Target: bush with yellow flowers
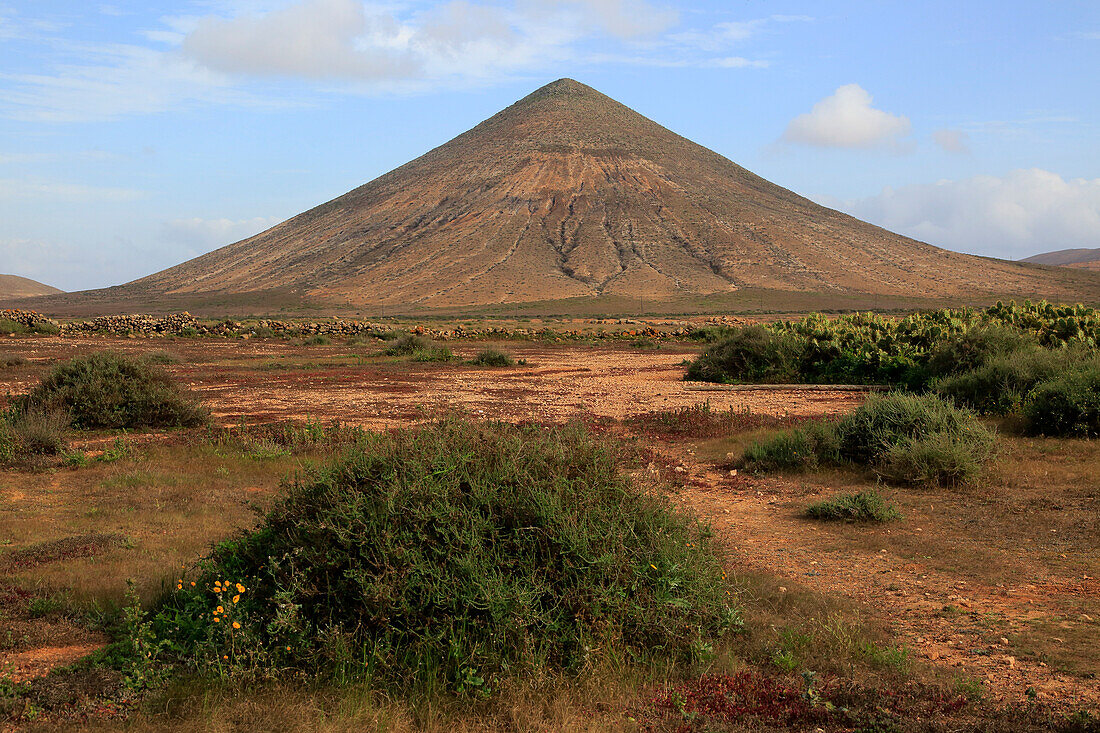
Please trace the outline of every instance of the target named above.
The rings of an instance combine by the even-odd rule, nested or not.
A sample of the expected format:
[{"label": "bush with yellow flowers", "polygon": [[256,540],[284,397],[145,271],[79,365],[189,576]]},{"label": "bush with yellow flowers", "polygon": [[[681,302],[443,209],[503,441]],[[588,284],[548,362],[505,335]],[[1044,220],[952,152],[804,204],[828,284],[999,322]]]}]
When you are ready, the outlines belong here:
[{"label": "bush with yellow flowers", "polygon": [[553,427],[445,420],[415,428],[366,436],[347,456],[294,482],[258,528],[219,545],[189,579],[181,578],[156,615],[156,632],[171,642],[176,661],[206,670],[270,676],[298,675],[339,681],[368,678],[388,688],[430,687],[486,695],[500,678],[528,671],[574,672],[612,658],[659,661],[707,659],[722,636],[741,625],[707,528],[674,509],[662,493],[639,486],[622,468],[623,451],[577,426]]}]

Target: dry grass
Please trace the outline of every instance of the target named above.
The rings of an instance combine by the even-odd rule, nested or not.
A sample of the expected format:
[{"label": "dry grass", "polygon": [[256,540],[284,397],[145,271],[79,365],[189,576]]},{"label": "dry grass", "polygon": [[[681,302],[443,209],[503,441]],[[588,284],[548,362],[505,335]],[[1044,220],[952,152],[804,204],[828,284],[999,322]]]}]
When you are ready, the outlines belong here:
[{"label": "dry grass", "polygon": [[127,578],[134,578],[147,593],[155,590],[179,565],[192,561],[212,542],[252,523],[255,518],[248,505],[265,502],[274,493],[283,477],[301,466],[301,458],[279,457],[263,461],[250,460],[243,452],[200,444],[190,445],[177,438],[144,443],[125,458],[108,464],[92,463],[83,468],[61,469],[47,473],[0,471],[0,536],[10,540],[5,549],[16,552],[36,544],[96,533],[122,537],[118,544],[91,555],[80,555],[12,572],[10,581],[44,594],[66,588],[76,603],[91,601],[113,606],[122,596]]}]

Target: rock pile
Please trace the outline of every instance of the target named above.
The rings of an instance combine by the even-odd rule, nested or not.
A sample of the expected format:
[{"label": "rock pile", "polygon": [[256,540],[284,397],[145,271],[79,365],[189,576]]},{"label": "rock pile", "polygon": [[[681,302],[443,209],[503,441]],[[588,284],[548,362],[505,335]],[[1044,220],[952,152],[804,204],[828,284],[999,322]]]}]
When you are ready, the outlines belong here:
[{"label": "rock pile", "polygon": [[16,309],[0,309],[0,320],[8,320],[30,328],[43,324],[58,326],[58,322],[52,320],[36,312]]}]

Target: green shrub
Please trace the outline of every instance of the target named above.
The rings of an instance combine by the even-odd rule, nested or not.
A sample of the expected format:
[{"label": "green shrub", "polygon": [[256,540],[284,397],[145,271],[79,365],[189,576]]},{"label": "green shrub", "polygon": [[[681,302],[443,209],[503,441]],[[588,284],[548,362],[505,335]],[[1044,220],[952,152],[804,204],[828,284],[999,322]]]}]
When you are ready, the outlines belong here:
[{"label": "green shrub", "polygon": [[330,338],[322,334],[316,334],[304,340],[303,345],[310,346],[325,346],[330,345],[333,343]]},{"label": "green shrub", "polygon": [[1038,347],[1036,340],[1016,329],[1000,325],[984,325],[946,338],[935,344],[930,353],[928,361],[928,372],[930,377],[939,377],[956,374],[979,368],[995,358],[1025,349]]},{"label": "green shrub", "polygon": [[23,334],[27,332],[27,327],[16,321],[6,318],[0,318],[0,334]]},{"label": "green shrub", "polygon": [[1034,435],[1081,437],[1100,437],[1100,366],[1095,363],[1072,371],[1060,377],[1041,383],[1032,390],[1023,405],[1022,411],[1025,432]]},{"label": "green shrub", "polygon": [[637,349],[660,349],[660,343],[652,338],[644,336],[633,339],[629,342],[629,347]]},{"label": "green shrub", "polygon": [[871,395],[862,406],[838,422],[817,421],[795,429],[781,432],[751,445],[744,452],[738,464],[751,470],[802,470],[848,464],[867,467],[884,477],[897,482],[955,484],[974,479],[994,453],[996,436],[971,413],[937,396],[894,393],[884,396]]},{"label": "green shrub", "polygon": [[29,408],[38,407],[51,412],[60,411],[68,414],[75,428],[123,428],[193,426],[205,422],[209,412],[182,390],[159,366],[115,352],[106,351],[75,358],[54,367],[22,401]]},{"label": "green shrub", "polygon": [[26,359],[18,355],[10,354],[0,354],[0,368],[7,368],[24,365],[26,363]]},{"label": "green shrub", "polygon": [[743,454],[740,465],[750,470],[763,472],[779,470],[809,470],[821,466],[840,464],[839,441],[835,424],[818,420],[797,428],[779,432],[767,439],[750,444]]},{"label": "green shrub", "polygon": [[509,355],[498,350],[489,348],[481,351],[472,359],[470,363],[481,366],[494,367],[503,367],[512,366],[516,363]]},{"label": "green shrub", "polygon": [[779,334],[760,326],[750,326],[734,331],[730,337],[707,349],[689,365],[685,375],[685,380],[730,383],[780,383],[798,380],[798,363],[800,352],[796,341],[785,334]]},{"label": "green shrub", "polygon": [[295,673],[343,680],[367,676],[386,686],[488,692],[495,679],[536,671],[574,671],[615,657],[670,660],[706,656],[710,643],[739,623],[707,532],[694,520],[679,514],[659,492],[639,490],[618,466],[618,449],[599,442],[578,426],[544,427],[447,420],[416,428],[368,435],[348,456],[292,484],[257,529],[220,545],[200,567],[195,588],[184,578],[158,612],[156,632],[178,650],[179,662],[233,675]]},{"label": "green shrub", "polygon": [[432,348],[432,341],[419,336],[405,334],[399,337],[388,347],[382,353],[388,356],[408,356],[413,354],[418,351],[422,351]]},{"label": "green shrub", "polygon": [[866,402],[839,423],[838,428],[841,455],[847,460],[862,465],[872,465],[893,447],[915,439],[922,439],[937,434],[945,434],[956,440],[993,445],[994,436],[970,411],[956,407],[949,401],[935,395],[917,395],[895,392],[885,395],[870,395]]},{"label": "green shrub", "polygon": [[877,474],[889,481],[911,484],[933,484],[952,486],[971,482],[980,475],[984,465],[993,453],[995,446],[992,434],[976,432],[972,437],[942,432],[922,437],[909,439],[889,447],[876,462],[874,469]]},{"label": "green shrub", "polygon": [[932,389],[962,405],[984,414],[1006,414],[1017,410],[1029,392],[1039,383],[1050,380],[1072,368],[1086,357],[1081,352],[1066,350],[1051,350],[1035,348],[1021,350],[994,358],[974,369],[938,380],[932,384]]},{"label": "green shrub", "polygon": [[901,519],[900,512],[892,505],[888,503],[874,490],[862,492],[840,495],[830,500],[811,505],[806,510],[806,516],[814,519],[855,522],[884,522]]},{"label": "green shrub", "polygon": [[419,349],[413,352],[411,356],[412,361],[417,362],[444,362],[451,361],[454,357],[450,348],[442,346],[430,346],[427,348]]},{"label": "green shrub", "polygon": [[60,327],[54,323],[46,321],[39,321],[29,328],[29,333],[40,335],[58,335],[60,332]]}]

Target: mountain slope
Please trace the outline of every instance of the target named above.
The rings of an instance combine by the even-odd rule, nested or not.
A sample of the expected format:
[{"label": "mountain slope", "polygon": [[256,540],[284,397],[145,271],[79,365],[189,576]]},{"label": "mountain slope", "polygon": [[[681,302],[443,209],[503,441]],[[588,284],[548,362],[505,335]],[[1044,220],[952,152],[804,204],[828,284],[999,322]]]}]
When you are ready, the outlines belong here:
[{"label": "mountain slope", "polygon": [[565,78],[539,90],[439,148],[363,186],[254,236],[122,287],[122,293],[186,293],[288,290],[312,298],[357,303],[387,302],[435,306],[542,300],[605,294],[659,298],[691,293],[719,293],[748,287],[810,292],[835,291],[956,298],[990,291],[1067,298],[1073,289],[1045,268],[957,254],[902,237],[807,200],[666,129],[583,84]]},{"label": "mountain slope", "polygon": [[1043,253],[1026,258],[1021,261],[1040,264],[1092,270],[1100,270],[1100,248],[1080,248],[1061,250]]},{"label": "mountain slope", "polygon": [[0,299],[13,299],[33,297],[44,295],[59,294],[64,291],[27,278],[14,275],[0,274]]}]

